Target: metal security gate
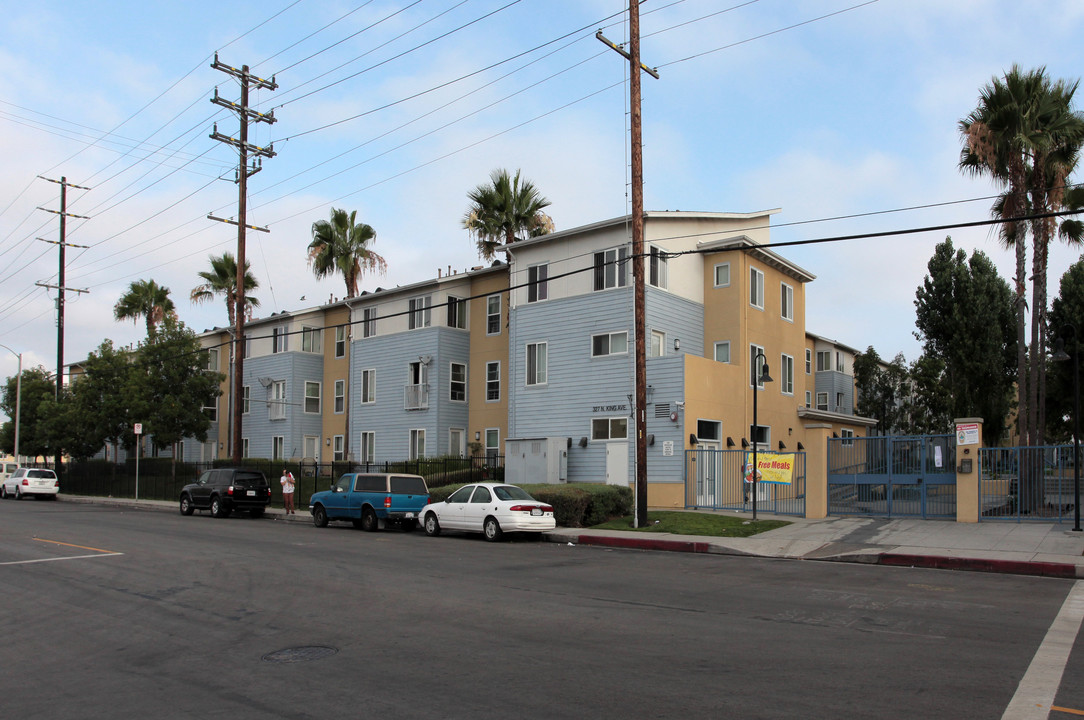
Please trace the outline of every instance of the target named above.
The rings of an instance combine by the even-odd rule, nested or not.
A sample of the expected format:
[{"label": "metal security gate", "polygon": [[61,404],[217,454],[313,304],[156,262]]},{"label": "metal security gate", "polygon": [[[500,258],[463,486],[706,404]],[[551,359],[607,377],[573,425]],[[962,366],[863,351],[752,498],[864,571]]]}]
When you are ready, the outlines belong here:
[{"label": "metal security gate", "polygon": [[[685,451],[685,500],[687,509],[740,510],[752,511],[753,491],[752,484],[744,482],[743,470],[748,452],[740,450],[698,449]],[[786,453],[794,459],[791,484],[757,482],[757,512],[769,514],[805,516],[806,456],[804,452]],[[780,453],[761,452],[761,458]]]},{"label": "metal security gate", "polygon": [[828,440],[828,515],[862,515],[892,517],[953,518],[956,514],[955,435],[944,435],[833,438]]},{"label": "metal security gate", "polygon": [[985,448],[980,451],[981,467],[980,499],[982,520],[1013,521],[1072,522],[1074,518],[1074,461],[1072,445],[1034,447]]}]

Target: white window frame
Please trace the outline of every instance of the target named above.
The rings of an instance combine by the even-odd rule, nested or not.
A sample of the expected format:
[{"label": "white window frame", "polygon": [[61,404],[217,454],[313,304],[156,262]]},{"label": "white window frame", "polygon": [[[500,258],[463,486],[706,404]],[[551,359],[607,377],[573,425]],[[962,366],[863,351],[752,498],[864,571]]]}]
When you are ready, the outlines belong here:
[{"label": "white window frame", "polygon": [[346,383],[344,379],[334,380],[334,389],[333,412],[336,414],[343,414],[345,411],[345,407]]},{"label": "white window frame", "polygon": [[285,459],[285,451],[284,436],[279,435],[277,436],[272,436],[272,460],[280,460]]},{"label": "white window frame", "polygon": [[447,326],[456,329],[466,329],[467,325],[467,314],[468,308],[466,300],[455,296],[449,296],[447,303]]},{"label": "white window frame", "polygon": [[812,392],[807,390],[805,393],[805,408],[812,408]]},{"label": "white window frame", "polygon": [[[619,332],[604,333],[591,336],[591,357],[603,357],[611,355],[628,355],[628,331],[617,331]],[[624,350],[616,351],[612,351],[614,339],[619,337],[623,337],[624,346]],[[599,349],[597,341],[602,338],[605,338],[605,347]]]},{"label": "white window frame", "polygon": [[426,458],[426,430],[423,428],[413,428],[409,430],[409,441],[408,460],[418,460]]},{"label": "white window frame", "polygon": [[374,337],[377,333],[377,313],[375,307],[368,307],[363,309],[362,313],[363,317],[362,326],[362,338]]},{"label": "white window frame", "polygon": [[500,428],[486,428],[483,433],[484,443],[483,452],[486,457],[495,457],[500,455]]},{"label": "white window frame", "polygon": [[794,316],[794,288],[786,283],[781,283],[781,318],[787,321],[793,322]]},{"label": "white window frame", "polygon": [[[719,341],[714,343],[714,348],[713,357],[716,362],[724,363],[728,364],[731,363],[732,356],[731,351],[731,341]],[[720,359],[720,350],[725,348],[725,359]]]},{"label": "white window frame", "polygon": [[527,267],[527,274],[528,281],[527,294],[527,302],[532,303],[548,300],[548,263],[540,263]]},{"label": "white window frame", "polygon": [[272,354],[284,353],[288,351],[288,326],[277,326],[272,329]]},{"label": "white window frame", "polygon": [[[486,365],[486,402],[499,402],[501,393],[500,388],[501,372],[500,361],[488,361]],[[491,372],[495,370],[495,375]]]},{"label": "white window frame", "polygon": [[501,334],[501,326],[502,302],[500,294],[495,294],[487,297],[487,301],[486,310],[487,314],[486,318],[486,334],[491,336]]},{"label": "white window frame", "polygon": [[840,392],[836,392],[836,398],[835,412],[843,412],[842,407],[843,409],[845,398],[844,393]]},{"label": "white window frame", "polygon": [[666,335],[663,331],[651,330],[649,336],[649,341],[648,357],[661,357],[665,355],[666,351]]},{"label": "white window frame", "polygon": [[831,370],[831,351],[817,351],[816,356],[816,368],[817,372],[825,372]]},{"label": "white window frame", "polygon": [[[320,414],[322,403],[322,382],[305,380],[304,385],[303,412],[306,414]],[[313,399],[315,402],[315,410],[310,409]],[[311,388],[315,388],[315,395],[310,394]]]},{"label": "white window frame", "polygon": [[334,355],[335,358],[341,358],[345,357],[346,351],[346,326],[339,326],[335,328]]},{"label": "white window frame", "polygon": [[242,388],[242,414],[247,415],[250,411],[251,401],[250,403],[251,393],[251,386],[245,384]]},{"label": "white window frame", "polygon": [[408,299],[408,329],[413,330],[431,327],[431,309],[432,295],[426,295]]},{"label": "white window frame", "polygon": [[755,267],[750,266],[749,283],[749,304],[753,307],[762,310],[764,309],[764,289],[765,277],[764,272]]},{"label": "white window frame", "polygon": [[[628,416],[616,416],[612,417],[591,418],[590,427],[590,437],[592,442],[604,442],[628,440]],[[624,434],[615,434],[615,428],[623,428]],[[598,429],[602,429],[605,433],[600,433]]]},{"label": "white window frame", "polygon": [[750,360],[750,387],[755,387],[758,389],[763,389],[765,384],[760,381],[762,373],[758,372],[757,359],[758,351],[765,356],[761,368],[768,363],[766,354],[763,347],[750,343],[750,350],[749,354]]},{"label": "white window frame", "polygon": [[780,385],[781,393],[785,395],[793,395],[794,391],[794,357],[786,354],[781,354],[781,370]]},{"label": "white window frame", "polygon": [[361,370],[360,395],[360,404],[370,404],[375,403],[375,368],[370,368]]},{"label": "white window frame", "polygon": [[628,246],[621,246],[616,248],[612,248],[594,253],[594,272],[593,287],[594,291],[601,291],[621,287],[626,287],[628,283]]},{"label": "white window frame", "polygon": [[835,353],[836,357],[836,371],[841,373],[845,372],[844,356],[842,352],[837,350]]},{"label": "white window frame", "polygon": [[218,418],[218,406],[217,397],[211,401],[211,404],[202,407],[203,412],[208,416],[211,422],[217,422]]},{"label": "white window frame", "polygon": [[315,353],[322,353],[322,332],[320,328],[308,326],[302,326],[302,352]]},{"label": "white window frame", "polygon": [[360,461],[364,463],[371,463],[375,462],[375,432],[371,431],[362,431],[360,435]]},{"label": "white window frame", "polygon": [[829,411],[828,400],[828,392],[816,392],[816,409],[823,411]]},{"label": "white window frame", "polygon": [[243,436],[242,441],[242,457],[245,458],[251,457],[249,455],[249,438]]},{"label": "white window frame", "polygon": [[272,381],[269,396],[269,420],[285,420],[287,415],[286,411],[287,399],[287,385],[285,380]]},{"label": "white window frame", "polygon": [[805,372],[807,375],[812,373],[812,350],[806,347],[805,352]]},{"label": "white window frame", "polygon": [[[468,397],[467,392],[468,369],[466,363],[449,362],[449,400],[453,402],[467,402]],[[456,380],[456,367],[461,368],[461,380]],[[456,397],[456,386],[459,386],[461,397]]]},{"label": "white window frame", "polygon": [[218,348],[210,348],[206,351],[208,354],[206,370],[210,372],[218,372],[219,352]]},{"label": "white window frame", "polygon": [[345,460],[344,435],[334,435],[332,439],[332,449],[333,455],[332,457],[333,461],[341,461]]},{"label": "white window frame", "polygon": [[841,428],[840,431],[841,445],[845,447],[850,447],[854,445],[854,440],[855,434],[854,430],[847,428]]},{"label": "white window frame", "polygon": [[[729,287],[731,283],[730,261],[728,262],[715,264],[713,270],[713,279],[714,287],[717,288]],[[725,267],[725,280],[721,281],[720,276],[721,270]]]},{"label": "white window frame", "polygon": [[[545,386],[548,382],[548,343],[546,341],[526,344],[525,353],[525,386]],[[530,368],[534,366],[532,373]]]},{"label": "white window frame", "polygon": [[650,246],[649,255],[649,261],[648,284],[659,289],[667,289],[668,285],[668,257],[665,251],[655,246]]}]

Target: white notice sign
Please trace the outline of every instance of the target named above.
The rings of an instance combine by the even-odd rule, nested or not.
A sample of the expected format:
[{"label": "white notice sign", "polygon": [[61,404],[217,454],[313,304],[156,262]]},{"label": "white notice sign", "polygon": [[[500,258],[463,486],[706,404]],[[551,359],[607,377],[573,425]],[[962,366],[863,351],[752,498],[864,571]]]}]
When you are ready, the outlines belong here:
[{"label": "white notice sign", "polygon": [[662,444],[664,456],[672,456],[674,453],[674,441],[664,441]]},{"label": "white notice sign", "polygon": [[979,444],[979,427],[978,423],[962,423],[956,425],[956,429],[957,445],[975,445]]}]

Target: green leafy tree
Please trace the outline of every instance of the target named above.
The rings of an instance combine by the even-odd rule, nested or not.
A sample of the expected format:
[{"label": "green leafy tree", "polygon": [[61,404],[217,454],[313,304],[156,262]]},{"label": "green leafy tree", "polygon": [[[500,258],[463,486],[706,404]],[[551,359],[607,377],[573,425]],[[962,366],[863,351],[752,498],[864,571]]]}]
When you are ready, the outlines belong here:
[{"label": "green leafy tree", "polygon": [[134,446],[133,424],[141,419],[132,414],[136,406],[136,376],[132,353],[116,350],[111,340],[105,340],[96,351],[89,354],[80,374],[73,377],[70,387],[70,396],[61,415],[63,420],[58,429],[63,433],[65,449],[79,460],[95,455],[106,443],[115,446],[121,443],[130,448]]},{"label": "green leafy tree", "polygon": [[345,210],[332,208],[329,219],[315,222],[312,226],[312,240],[308,247],[309,263],[318,279],[341,272],[345,282],[348,299],[357,296],[360,278],[364,271],[377,271],[382,275],[386,270],[387,264],[384,258],[371,249],[376,239],[376,232],[369,224],[356,222],[356,210],[348,214]]},{"label": "green leafy tree", "polygon": [[129,319],[137,322],[141,318],[145,320],[148,337],[153,335],[157,326],[175,312],[174,304],[169,295],[170,291],[168,287],[160,286],[153,280],[138,280],[131,283],[129,288],[114,306],[114,316],[117,321]]},{"label": "green leafy tree", "polygon": [[1074,364],[1084,358],[1078,357],[1084,350],[1084,257],[1068,268],[1060,279],[1058,296],[1053,300],[1050,316],[1050,335],[1061,341],[1059,347],[1070,356],[1068,362],[1051,362],[1049,366],[1049,379],[1047,389],[1047,418],[1051,439],[1061,442],[1072,441],[1074,393],[1073,378]]},{"label": "green leafy tree", "polygon": [[[40,366],[36,368],[24,369],[22,374],[20,420],[20,453],[26,457],[47,456],[53,453],[56,447],[46,432],[43,422],[54,411],[56,387],[55,380],[45,368]],[[7,452],[14,452],[14,422],[16,402],[17,377],[13,376],[7,379],[0,406],[11,420],[4,423],[0,436],[0,446]]]},{"label": "green leafy tree", "polygon": [[538,237],[552,232],[554,228],[552,219],[542,211],[551,204],[530,181],[521,178],[520,169],[512,176],[505,169],[496,169],[491,174],[489,184],[481,184],[467,194],[471,204],[462,221],[463,226],[476,241],[480,257],[489,260],[494,258],[498,245],[514,243],[518,238]]},{"label": "green leafy tree", "polygon": [[[220,256],[209,256],[211,270],[197,273],[205,282],[192,289],[190,299],[193,304],[205,303],[219,296],[224,297],[227,305],[229,327],[234,327],[236,319],[237,262],[233,254],[226,252]],[[244,309],[246,318],[251,317],[252,309],[260,305],[258,298],[250,294],[259,288],[259,282],[251,272],[249,263],[246,259],[245,265],[244,288]]]},{"label": "green leafy tree", "polygon": [[901,352],[889,363],[884,363],[874,348],[870,345],[866,352],[857,353],[854,360],[853,369],[858,398],[857,410],[859,415],[878,419],[876,433],[882,435],[898,434],[905,431],[907,407],[908,372],[904,357]]},{"label": "green leafy tree", "polygon": [[943,363],[942,392],[948,396],[950,413],[953,418],[977,416],[984,418],[984,441],[989,445],[996,445],[1004,435],[1006,419],[1010,411],[1013,386],[1012,362],[1015,352],[1012,291],[987,256],[977,251],[968,259],[964,250],[954,250],[950,237],[937,246],[928,264],[929,273],[916,293],[916,338],[922,341],[925,356]]},{"label": "green leafy tree", "polygon": [[952,400],[945,388],[946,365],[940,358],[922,355],[912,363],[909,369],[910,387],[906,415],[906,433],[918,435],[947,433],[952,431],[954,417],[952,411]]}]

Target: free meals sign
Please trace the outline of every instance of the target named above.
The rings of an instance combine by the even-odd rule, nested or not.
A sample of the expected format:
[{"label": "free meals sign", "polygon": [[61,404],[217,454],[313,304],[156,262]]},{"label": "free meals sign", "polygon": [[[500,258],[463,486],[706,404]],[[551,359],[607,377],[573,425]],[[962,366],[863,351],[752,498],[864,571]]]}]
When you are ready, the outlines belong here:
[{"label": "free meals sign", "polygon": [[[781,484],[791,484],[793,475],[794,462],[795,454],[789,453],[763,452],[757,451],[757,481],[761,482]],[[744,469],[745,481],[751,483],[753,479],[751,469],[754,455],[747,451]]]}]

